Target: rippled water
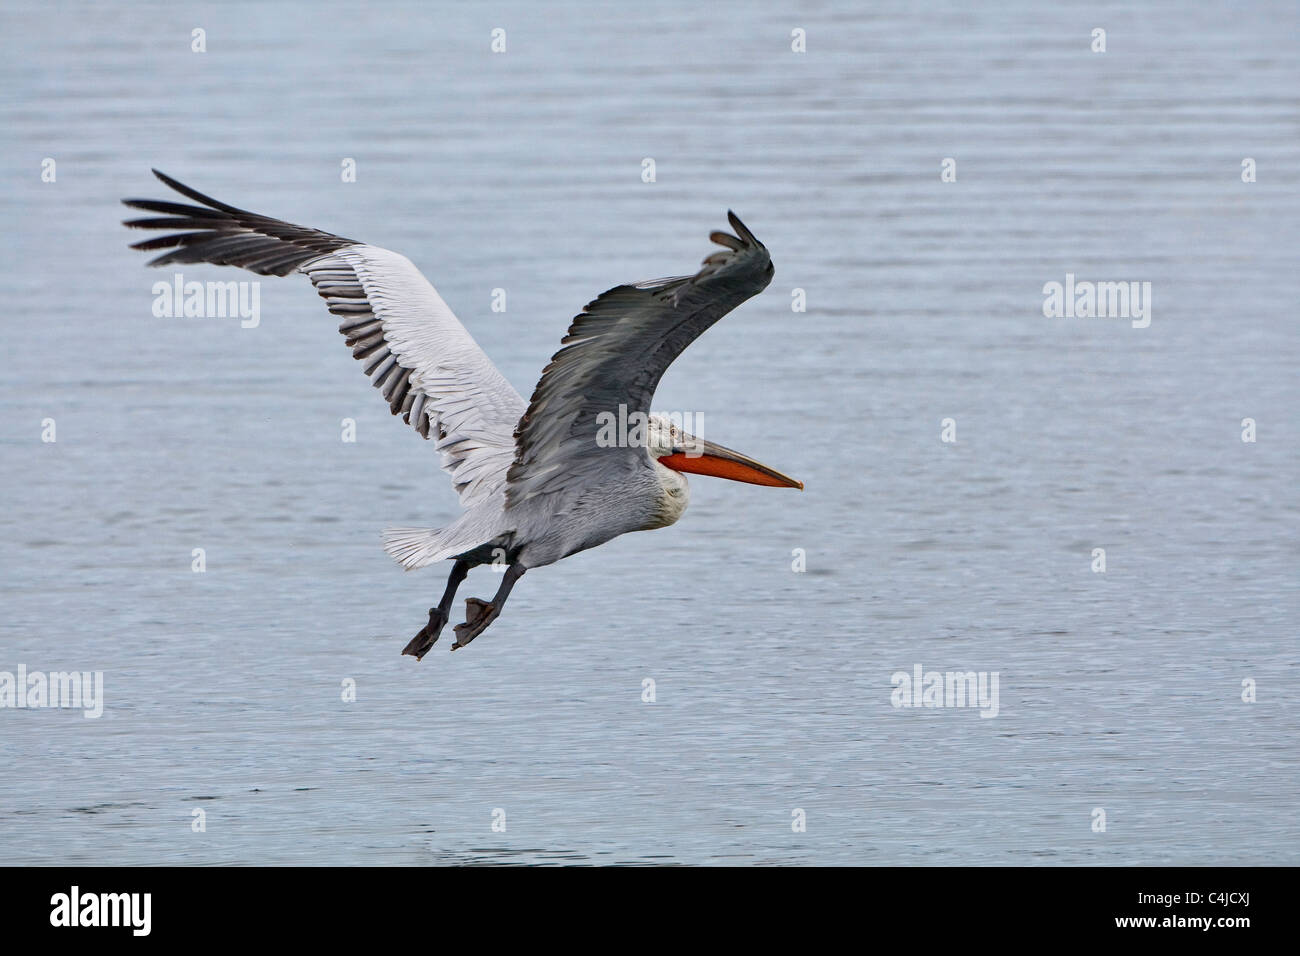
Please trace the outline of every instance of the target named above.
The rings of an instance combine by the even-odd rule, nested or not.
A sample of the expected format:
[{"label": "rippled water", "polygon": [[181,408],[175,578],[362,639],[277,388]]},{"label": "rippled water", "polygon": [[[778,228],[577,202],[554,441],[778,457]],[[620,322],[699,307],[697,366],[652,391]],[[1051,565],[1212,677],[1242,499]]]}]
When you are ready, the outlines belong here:
[{"label": "rippled water", "polygon": [[[0,859],[6,862],[219,863],[663,862],[972,863],[1294,863],[1297,855],[1297,337],[1295,308],[1300,110],[1295,4],[1148,4],[793,7],[679,3],[624,8],[495,4],[481,10],[329,5],[4,7],[0,95],[8,329],[1,382],[0,670],[103,670],[105,714],[0,709]],[[256,330],[229,319],[155,319],[144,257],[127,249],[119,197],[162,195],[151,165],[235,204],[402,250],[423,268],[514,385],[527,394],[574,312],[611,284],[690,271],[733,207],[773,251],[773,286],[709,332],[665,376],[657,404],[703,415],[705,434],[804,479],[804,494],[696,478],[690,511],[673,529],[628,537],[528,575],[503,616],[470,650],[413,661],[398,654],[442,589],[443,568],[403,576],[378,547],[382,526],[446,524],[457,505],[432,453],[372,395],[305,280],[264,280]],[[1044,318],[1042,287],[1066,277],[1152,282],[1152,321]],[[893,708],[891,674],[923,668],[999,673],[999,711]],[[461,594],[487,596],[497,580],[479,570]],[[189,267],[188,279],[237,279],[231,270]],[[340,442],[340,419],[357,420],[357,443]],[[1107,53],[1089,51],[1093,28],[1107,30]],[[489,52],[494,27],[506,29],[507,53]],[[190,52],[193,28],[206,30],[207,53]],[[940,182],[943,158],[956,159],[957,182]],[[357,182],[341,183],[342,159],[356,159]],[[206,549],[207,572],[191,573],[192,549]]]}]

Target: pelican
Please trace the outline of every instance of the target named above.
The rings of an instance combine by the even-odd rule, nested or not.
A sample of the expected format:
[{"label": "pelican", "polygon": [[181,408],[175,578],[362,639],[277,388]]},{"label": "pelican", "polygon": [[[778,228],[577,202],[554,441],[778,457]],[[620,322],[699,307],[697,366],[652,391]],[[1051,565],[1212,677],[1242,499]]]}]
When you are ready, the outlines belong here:
[{"label": "pelican", "polygon": [[[688,433],[667,417],[649,412],[661,375],[684,349],[715,322],[769,285],[774,272],[768,250],[731,211],[727,216],[735,234],[714,231],[709,238],[719,246],[693,275],[616,286],[590,302],[573,321],[527,403],[494,366],[426,278],[406,257],[383,248],[234,208],[154,170],[156,178],[196,204],[128,198],[126,206],[162,215],[125,221],[130,228],[164,230],[166,234],[133,244],[136,250],[169,250],[148,264],[201,263],[236,266],[261,275],[306,274],[332,314],[341,318],[339,330],[390,408],[426,440],[433,440],[464,511],[444,529],[392,528],[384,532],[385,550],[406,570],[453,561],[444,593],[423,627],[402,651],[420,660],[434,646],[449,619],[457,589],[475,565],[505,563],[504,575],[492,601],[467,598],[465,621],[454,628],[453,651],[470,643],[499,616],[515,584],[527,570],[548,565],[628,532],[666,527],[678,521],[690,500],[686,472],[775,487],[803,488],[802,483],[740,453]],[[620,444],[601,439],[601,425],[620,412],[646,423],[639,435]]]}]

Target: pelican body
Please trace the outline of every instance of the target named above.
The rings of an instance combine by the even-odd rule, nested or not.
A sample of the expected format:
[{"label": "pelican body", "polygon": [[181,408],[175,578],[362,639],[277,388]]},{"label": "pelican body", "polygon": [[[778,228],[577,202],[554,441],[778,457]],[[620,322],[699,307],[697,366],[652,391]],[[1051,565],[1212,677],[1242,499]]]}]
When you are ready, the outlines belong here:
[{"label": "pelican body", "polygon": [[[774,272],[768,251],[732,212],[727,214],[735,234],[714,231],[709,238],[724,248],[707,257],[695,275],[617,286],[592,301],[574,320],[527,403],[502,376],[424,276],[403,256],[382,248],[241,210],[212,199],[154,170],[158,179],[196,204],[130,198],[125,205],[162,215],[126,221],[128,227],[166,231],[132,248],[167,251],[148,264],[201,263],[236,266],[264,276],[304,272],[339,322],[346,343],[396,415],[437,447],[464,511],[444,529],[392,528],[384,532],[385,550],[407,570],[453,560],[445,591],[423,627],[402,651],[419,660],[433,647],[450,618],[456,591],[473,566],[506,563],[506,571],[491,602],[467,598],[465,621],[456,626],[452,651],[471,642],[499,615],[515,583],[525,573],[629,532],[666,527],[679,519],[689,502],[688,472],[755,484],[802,488],[801,483],[737,452],[693,436],[649,409],[656,387],[671,362],[713,323],[768,285]],[[631,410],[646,417],[645,439],[613,448],[597,439],[602,415]]]}]

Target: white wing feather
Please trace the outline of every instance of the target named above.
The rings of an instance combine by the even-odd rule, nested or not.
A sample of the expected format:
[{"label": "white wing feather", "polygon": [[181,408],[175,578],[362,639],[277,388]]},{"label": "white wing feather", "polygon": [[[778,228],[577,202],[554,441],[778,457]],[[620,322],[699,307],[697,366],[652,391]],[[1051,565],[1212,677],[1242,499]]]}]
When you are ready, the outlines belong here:
[{"label": "white wing feather", "polygon": [[127,206],[165,215],[128,221],[127,226],[166,233],[135,244],[134,249],[168,250],[150,265],[202,262],[236,266],[263,275],[307,274],[331,312],[343,318],[340,330],[395,414],[401,414],[424,438],[433,438],[465,508],[485,500],[502,487],[515,452],[514,431],[526,404],[485,355],[425,277],[403,255],[322,231],[267,217],[217,201],[155,170],[158,179],[201,206],[160,200],[124,199]]},{"label": "white wing feather", "polygon": [[[515,452],[513,431],[526,406],[521,396],[504,378],[425,277],[405,256],[376,246],[358,245],[344,248],[301,266],[334,311],[343,306],[351,309],[349,317],[363,333],[377,324],[383,341],[363,356],[377,385],[387,386],[386,377],[405,378],[416,398],[402,397],[395,411],[406,410],[421,433],[435,438],[444,469],[451,475],[462,505],[467,507],[500,489]],[[367,322],[361,303],[367,305],[373,318]]]}]

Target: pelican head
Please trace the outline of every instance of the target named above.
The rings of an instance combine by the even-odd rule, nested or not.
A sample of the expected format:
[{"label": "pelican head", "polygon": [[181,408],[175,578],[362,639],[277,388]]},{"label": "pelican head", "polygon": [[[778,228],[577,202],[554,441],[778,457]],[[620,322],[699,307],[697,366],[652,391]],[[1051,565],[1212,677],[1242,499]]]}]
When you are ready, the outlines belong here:
[{"label": "pelican head", "polygon": [[[652,459],[659,465],[676,473],[691,473],[714,476],[752,484],[803,489],[803,483],[733,450],[690,434],[663,415],[650,414],[647,432],[647,446]],[[681,477],[681,484],[685,486],[685,479]]]}]

